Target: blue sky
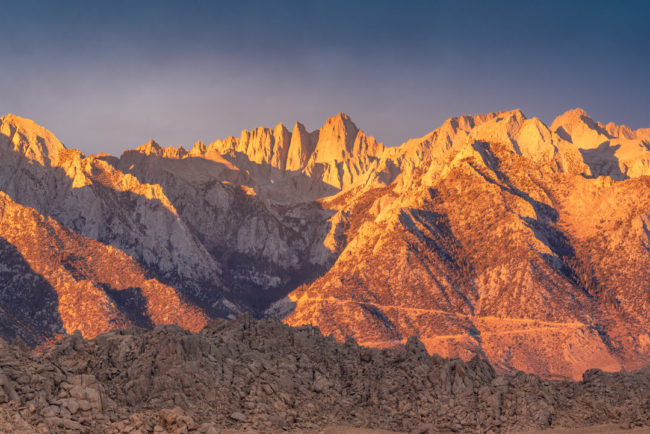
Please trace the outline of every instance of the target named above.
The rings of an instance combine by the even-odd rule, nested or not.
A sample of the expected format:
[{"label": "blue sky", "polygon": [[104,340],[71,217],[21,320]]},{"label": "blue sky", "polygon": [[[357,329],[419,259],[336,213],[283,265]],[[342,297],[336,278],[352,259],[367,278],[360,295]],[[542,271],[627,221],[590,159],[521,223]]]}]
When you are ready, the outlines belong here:
[{"label": "blue sky", "polygon": [[623,123],[635,128],[650,126],[650,1],[585,1],[244,1],[47,1],[23,0],[2,5],[3,17],[0,29],[0,113],[14,113],[33,119],[53,131],[67,145],[88,152],[104,151],[115,154],[153,138],[164,144],[192,144],[195,140],[212,141],[260,125],[273,126],[281,121],[291,127],[297,119],[312,129],[320,127],[326,118],[342,111],[348,113],[359,127],[390,146],[410,138],[426,134],[450,116],[518,108],[547,122],[569,108],[582,107],[598,121]]}]

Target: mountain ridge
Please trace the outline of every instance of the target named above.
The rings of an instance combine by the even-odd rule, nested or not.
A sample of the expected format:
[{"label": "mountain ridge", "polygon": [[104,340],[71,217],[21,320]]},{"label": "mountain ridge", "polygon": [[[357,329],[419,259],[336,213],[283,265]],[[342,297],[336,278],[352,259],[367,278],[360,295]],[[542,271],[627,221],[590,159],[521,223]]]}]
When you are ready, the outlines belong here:
[{"label": "mountain ridge", "polygon": [[[78,323],[84,337],[129,324],[157,324],[166,321],[193,328],[209,317],[235,317],[242,313],[286,315],[290,325],[312,324],[341,340],[350,335],[366,345],[385,347],[403,344],[410,335],[418,335],[430,352],[469,359],[475,353],[488,358],[502,373],[522,369],[552,378],[576,378],[587,368],[617,369],[638,367],[650,360],[647,310],[650,306],[650,247],[650,198],[647,193],[650,171],[650,143],[645,130],[595,122],[581,108],[559,115],[550,126],[517,110],[451,118],[437,129],[395,147],[384,147],[341,113],[327,120],[322,128],[309,133],[298,121],[290,132],[282,123],[273,128],[260,127],[207,145],[197,141],[192,148],[161,146],[153,140],[118,157],[101,154],[87,156],[62,144],[52,133],[30,121],[11,115],[0,118],[0,190],[4,196],[0,215],[13,215],[20,207],[25,222],[8,217],[4,249],[17,270],[36,269],[29,291],[49,293],[61,303],[60,290],[88,286],[115,311],[92,326]],[[17,335],[34,344],[73,330],[66,311],[52,312],[52,304],[44,304],[39,311],[46,320],[23,329],[0,324],[7,337]],[[111,248],[133,265],[123,267],[124,279],[139,283],[132,288],[109,280],[96,264],[82,260],[86,249],[109,261]],[[20,272],[4,267],[0,306],[6,312],[20,295]],[[154,304],[156,292],[174,294],[186,313],[163,320]],[[37,241],[14,229],[34,217],[52,221]],[[73,256],[39,256],[31,246],[39,242],[61,252],[64,245],[75,245]],[[23,300],[22,322],[36,314]],[[95,309],[89,300],[81,310]],[[80,236],[76,245],[64,240]]]}]

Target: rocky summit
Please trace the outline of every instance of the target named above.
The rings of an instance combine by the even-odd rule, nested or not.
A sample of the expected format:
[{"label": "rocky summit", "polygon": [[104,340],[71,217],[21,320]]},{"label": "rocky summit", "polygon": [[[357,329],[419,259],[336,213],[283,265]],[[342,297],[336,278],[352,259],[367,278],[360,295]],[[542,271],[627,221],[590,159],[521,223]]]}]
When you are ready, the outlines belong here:
[{"label": "rocky summit", "polygon": [[518,110],[454,117],[429,133],[396,146],[385,146],[359,128],[342,112],[311,132],[298,122],[292,127],[257,128],[207,144],[199,142],[190,147],[162,146],[154,140],[118,155],[86,155],[60,142],[50,131],[28,119],[9,114],[0,119],[0,335],[9,341],[17,337],[40,352],[79,330],[84,340],[105,335],[144,340],[145,332],[108,335],[104,333],[136,326],[148,329],[173,324],[191,332],[201,331],[213,318],[277,317],[290,326],[316,325],[323,334],[341,342],[351,337],[368,348],[400,348],[416,335],[428,354],[470,361],[476,355],[489,361],[497,374],[514,376],[520,370],[547,379],[580,380],[586,370],[633,371],[650,364],[650,131],[595,121],[580,108],[563,113],[549,125]]},{"label": "rocky summit", "polygon": [[492,433],[541,428],[590,426],[607,422],[629,427],[650,425],[650,369],[609,374],[597,369],[587,371],[580,382],[546,380],[521,372],[513,376],[499,376],[488,362],[477,356],[468,361],[430,356],[422,342],[413,337],[400,349],[375,349],[358,346],[352,338],[342,344],[311,326],[292,328],[276,320],[255,320],[245,315],[233,321],[216,319],[196,334],[168,324],[149,330],[131,327],[102,334],[88,341],[78,333],[58,341],[38,356],[19,341],[10,344],[0,340],[0,428],[2,432],[216,433],[226,429],[266,432],[294,431],[318,432],[326,426],[351,426],[426,433],[443,432]]}]

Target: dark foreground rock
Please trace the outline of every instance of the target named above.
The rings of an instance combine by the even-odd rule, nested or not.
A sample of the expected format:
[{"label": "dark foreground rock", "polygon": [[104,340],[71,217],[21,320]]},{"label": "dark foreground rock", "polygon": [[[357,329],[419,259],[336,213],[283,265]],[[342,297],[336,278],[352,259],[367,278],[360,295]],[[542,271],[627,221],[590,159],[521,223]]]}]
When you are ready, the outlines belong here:
[{"label": "dark foreground rock", "polygon": [[422,343],[412,338],[404,348],[393,350],[367,349],[349,341],[343,344],[322,336],[316,328],[306,327],[294,329],[274,320],[255,320],[245,316],[234,321],[216,320],[196,335],[174,326],[161,326],[151,331],[134,328],[106,333],[90,341],[77,336],[67,337],[38,356],[23,345],[0,342],[0,432],[133,432],[216,433],[225,428],[252,429],[264,432],[288,430],[316,430],[331,424],[421,432],[496,432],[536,428],[584,426],[607,423],[635,426],[650,426],[650,368],[634,372],[606,373],[596,370],[587,371],[582,382],[556,382],[521,373],[513,377],[498,377],[489,363],[477,357],[468,362],[428,355]]}]

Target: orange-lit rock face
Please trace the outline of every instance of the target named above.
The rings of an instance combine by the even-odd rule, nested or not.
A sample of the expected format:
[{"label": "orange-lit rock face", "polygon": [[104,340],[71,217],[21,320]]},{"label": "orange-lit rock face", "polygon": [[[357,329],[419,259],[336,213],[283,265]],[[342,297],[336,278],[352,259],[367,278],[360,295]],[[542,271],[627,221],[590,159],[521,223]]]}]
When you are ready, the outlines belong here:
[{"label": "orange-lit rock face", "polygon": [[172,323],[196,330],[211,316],[233,317],[241,313],[285,315],[288,325],[312,324],[341,340],[348,335],[369,346],[395,346],[417,334],[430,352],[467,358],[476,353],[488,357],[501,371],[520,369],[555,378],[578,378],[587,367],[614,370],[649,363],[650,253],[650,133],[613,124],[601,125],[579,109],[564,113],[549,127],[536,118],[526,118],[520,110],[453,118],[431,133],[393,148],[384,148],[342,113],[329,119],[320,129],[310,133],[298,122],[290,131],[281,124],[272,129],[261,127],[208,145],[198,142],[188,152],[182,147],[163,147],[152,141],[120,156],[87,156],[63,146],[51,133],[28,120],[6,115],[0,122],[0,250],[4,261],[0,270],[0,333],[7,338],[17,334],[33,344],[79,328],[87,337],[115,327]]},{"label": "orange-lit rock face", "polygon": [[[45,219],[32,209],[16,204],[4,193],[0,192],[0,237],[15,247],[33,271],[43,277],[57,295],[57,311],[48,313],[52,316],[59,315],[65,332],[70,334],[79,329],[84,337],[93,337],[108,330],[133,324],[143,326],[161,324],[176,324],[191,330],[198,331],[206,324],[207,318],[200,309],[184,301],[175,289],[156,280],[145,278],[146,271],[121,251],[74,233],[50,219]],[[124,292],[122,297],[117,292]]]},{"label": "orange-lit rock face", "polygon": [[[388,151],[392,160],[402,162],[404,170],[388,188],[365,187],[330,202],[347,220],[339,237],[347,241],[337,261],[324,276],[290,294],[297,307],[285,321],[291,325],[313,324],[340,339],[349,335],[370,346],[392,346],[417,334],[431,353],[468,358],[477,353],[486,356],[502,369],[520,369],[553,377],[579,378],[585,369],[596,366],[608,370],[637,367],[650,361],[650,347],[646,346],[650,304],[649,246],[650,196],[647,176],[617,182],[617,173],[592,180],[588,161],[582,160],[580,141],[560,136],[535,119],[527,119],[517,111],[483,117],[454,119],[428,136]],[[633,165],[648,157],[647,149],[630,158]],[[584,123],[584,114],[571,122]],[[580,126],[566,131],[581,133]],[[639,150],[644,142],[636,138]],[[418,167],[412,161],[427,162]]]},{"label": "orange-lit rock face", "polygon": [[[250,176],[248,186],[277,202],[290,203],[309,201],[333,194],[358,182],[383,153],[383,145],[357,128],[347,115],[341,113],[327,120],[320,130],[308,132],[303,125],[297,122],[290,133],[283,124],[278,124],[274,129],[259,127],[250,131],[244,130],[239,138],[230,137],[224,140],[218,140],[206,147],[194,147],[191,156],[207,157],[211,150],[219,154]],[[152,154],[147,151],[147,145],[142,145],[137,151]],[[162,156],[162,150],[155,154]]]}]

